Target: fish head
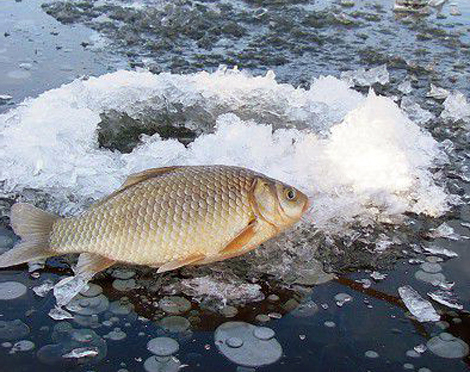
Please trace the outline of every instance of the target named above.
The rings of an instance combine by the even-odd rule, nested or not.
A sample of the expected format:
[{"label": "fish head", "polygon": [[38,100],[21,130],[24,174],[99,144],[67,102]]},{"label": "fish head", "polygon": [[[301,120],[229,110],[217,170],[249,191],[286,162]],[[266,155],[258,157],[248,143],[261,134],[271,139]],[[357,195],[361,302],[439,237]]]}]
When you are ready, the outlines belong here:
[{"label": "fish head", "polygon": [[297,222],[307,210],[309,206],[309,201],[307,196],[299,190],[294,187],[275,180],[258,178],[254,186],[253,193],[253,203],[255,214],[281,230],[283,230]]}]

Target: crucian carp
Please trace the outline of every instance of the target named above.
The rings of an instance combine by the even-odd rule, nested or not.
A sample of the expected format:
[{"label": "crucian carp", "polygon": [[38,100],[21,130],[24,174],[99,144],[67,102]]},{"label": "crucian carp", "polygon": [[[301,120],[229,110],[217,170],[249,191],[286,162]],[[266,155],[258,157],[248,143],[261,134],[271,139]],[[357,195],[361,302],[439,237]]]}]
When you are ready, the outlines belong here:
[{"label": "crucian carp", "polygon": [[299,221],[309,204],[307,196],[295,188],[248,169],[232,166],[214,165],[210,166],[180,166],[151,169],[130,176],[118,190],[93,205],[79,216],[60,218],[28,204],[20,203],[13,205],[11,212],[11,222],[14,232],[23,239],[14,248],[0,256],[0,267],[7,267],[39,259],[71,253],[80,253],[75,273],[90,277],[118,262],[156,267],[160,273],[188,265],[201,265],[241,255],[257,247]]}]

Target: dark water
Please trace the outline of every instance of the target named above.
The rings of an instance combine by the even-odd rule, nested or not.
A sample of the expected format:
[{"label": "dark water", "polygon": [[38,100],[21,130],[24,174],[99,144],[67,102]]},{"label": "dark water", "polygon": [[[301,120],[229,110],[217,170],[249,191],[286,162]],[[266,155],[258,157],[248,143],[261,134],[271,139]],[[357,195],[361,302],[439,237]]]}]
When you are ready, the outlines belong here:
[{"label": "dark water", "polygon": [[[405,238],[389,255],[376,256],[359,242],[348,243],[346,238],[319,245],[317,256],[338,278],[327,283],[314,286],[281,283],[267,276],[257,278],[264,296],[275,294],[280,298],[233,305],[239,310],[234,317],[226,318],[209,303],[198,304],[191,295],[182,295],[191,301],[191,309],[182,314],[191,324],[179,332],[169,331],[161,320],[169,315],[152,304],[161,300],[162,294],[152,287],[157,279],[150,271],[138,271],[136,278],[142,289],[118,291],[112,287],[113,278],[107,273],[94,280],[111,303],[126,296],[134,309],[125,314],[104,309],[93,326],[78,325],[76,320],[69,322],[73,327],[94,330],[83,342],[61,322],[54,321],[47,315],[55,301],[50,293],[44,298],[36,296],[31,289],[49,279],[55,281],[69,273],[67,261],[55,260],[42,271],[39,279],[32,278],[23,267],[1,271],[1,282],[16,281],[28,286],[28,292],[16,300],[0,300],[0,320],[19,319],[29,327],[29,333],[20,336],[20,331],[1,342],[33,341],[34,350],[11,352],[11,344],[0,348],[0,371],[65,371],[69,370],[92,371],[144,370],[143,363],[152,355],[145,347],[150,338],[167,335],[178,341],[181,349],[175,355],[187,371],[249,371],[229,361],[218,351],[214,342],[214,330],[226,321],[242,321],[272,328],[282,349],[281,360],[255,369],[261,371],[394,371],[407,370],[466,371],[470,358],[443,358],[430,351],[409,352],[444,331],[470,344],[470,290],[468,284],[470,279],[468,241],[461,237],[456,240],[426,237],[428,230],[446,222],[461,236],[469,235],[468,183],[456,176],[468,162],[466,124],[462,122],[449,126],[439,118],[424,125],[440,141],[451,139],[455,145],[450,164],[444,168],[448,190],[461,195],[464,202],[439,220],[409,216],[419,227],[373,227],[368,239],[369,244],[382,231],[392,234],[396,230]],[[15,107],[27,97],[34,96],[85,75],[98,75],[123,68],[148,68],[154,72],[188,73],[203,70],[214,71],[220,64],[235,65],[254,73],[274,70],[280,82],[306,86],[313,77],[387,64],[391,77],[389,85],[374,87],[378,92],[389,96],[397,93],[397,86],[405,76],[414,75],[412,96],[423,107],[438,115],[443,107],[431,104],[425,95],[431,82],[448,89],[457,89],[469,95],[470,7],[468,2],[459,1],[460,16],[449,15],[450,3],[426,16],[395,14],[389,1],[359,2],[355,5],[337,2],[267,1],[218,2],[214,1],[141,2],[137,7],[126,1],[55,2],[43,5],[30,1],[7,1],[0,2],[0,93],[13,96],[0,106],[2,112]],[[431,243],[456,252],[460,256],[439,263],[447,281],[456,281],[453,290],[464,310],[452,310],[433,302],[445,323],[421,323],[409,315],[398,295],[397,288],[409,284],[423,296],[437,288],[414,277],[420,265],[410,263],[410,259],[426,259],[419,244]],[[102,145],[125,152],[135,146],[139,134],[102,131]],[[66,362],[63,355],[78,347],[96,347],[99,355]],[[102,338],[118,326],[128,336],[121,340]],[[190,275],[184,271],[163,277],[163,283],[172,283]],[[349,294],[353,300],[338,307],[334,296],[340,293]],[[374,269],[388,275],[384,280],[374,280],[369,276]],[[172,135],[191,141],[195,134],[191,131]],[[261,314],[271,314],[271,320],[262,325],[256,317]],[[6,222],[0,236],[13,236]],[[367,350],[379,353],[377,358],[366,357]],[[370,287],[357,283],[361,279],[371,280]],[[8,207],[12,200],[4,197],[1,204]],[[126,123],[119,115],[111,121]],[[232,265],[244,265],[244,258]]]}]

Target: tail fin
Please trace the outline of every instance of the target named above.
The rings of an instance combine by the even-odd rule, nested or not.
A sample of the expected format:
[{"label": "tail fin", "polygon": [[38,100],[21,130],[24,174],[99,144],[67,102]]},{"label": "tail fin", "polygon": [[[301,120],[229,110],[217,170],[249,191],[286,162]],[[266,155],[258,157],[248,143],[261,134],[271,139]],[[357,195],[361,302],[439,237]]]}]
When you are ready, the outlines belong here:
[{"label": "tail fin", "polygon": [[49,247],[49,238],[53,223],[59,218],[43,211],[31,205],[23,203],[17,203],[12,206],[11,213],[11,224],[15,233],[21,237],[22,242],[0,256],[0,267],[8,267],[28,262],[33,260],[45,258],[56,255]]}]

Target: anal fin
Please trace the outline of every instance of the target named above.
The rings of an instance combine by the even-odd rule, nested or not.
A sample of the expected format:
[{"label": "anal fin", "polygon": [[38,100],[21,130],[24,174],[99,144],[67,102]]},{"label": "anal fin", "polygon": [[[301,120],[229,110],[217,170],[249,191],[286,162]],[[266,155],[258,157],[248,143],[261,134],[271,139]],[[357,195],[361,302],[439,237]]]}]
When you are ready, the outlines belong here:
[{"label": "anal fin", "polygon": [[177,269],[178,268],[188,265],[193,264],[199,261],[204,260],[206,256],[203,254],[194,254],[184,259],[171,261],[164,264],[158,268],[157,273],[161,273]]},{"label": "anal fin", "polygon": [[79,257],[78,262],[74,270],[75,274],[82,277],[91,279],[95,274],[115,264],[116,261],[107,258],[96,254],[90,253],[82,253]]}]

